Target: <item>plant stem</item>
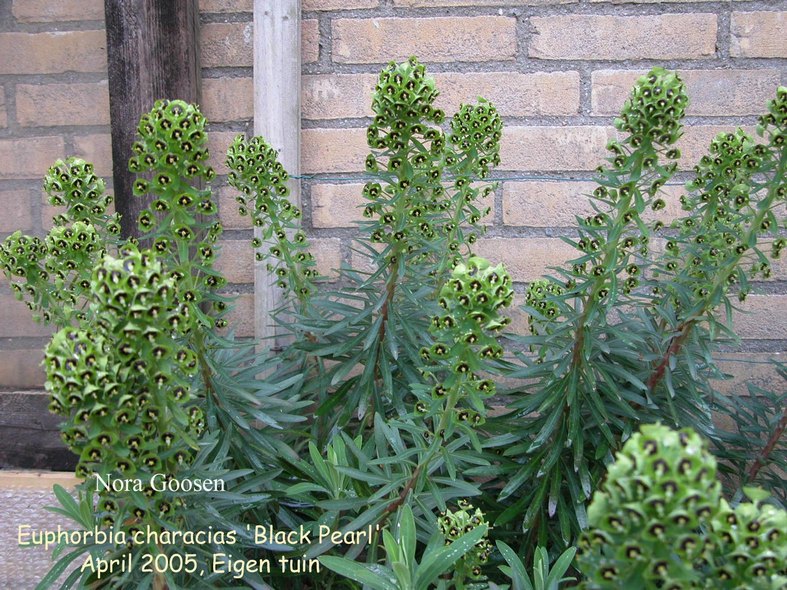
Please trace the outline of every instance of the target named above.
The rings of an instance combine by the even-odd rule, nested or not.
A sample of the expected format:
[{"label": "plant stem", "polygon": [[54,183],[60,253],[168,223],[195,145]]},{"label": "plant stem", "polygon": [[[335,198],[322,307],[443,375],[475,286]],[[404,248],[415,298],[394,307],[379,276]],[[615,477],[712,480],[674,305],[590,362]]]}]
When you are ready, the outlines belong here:
[{"label": "plant stem", "polygon": [[652,393],[657,385],[663,377],[670,360],[672,356],[677,355],[683,344],[690,334],[693,324],[686,323],[682,326],[677,336],[672,339],[668,348],[665,354],[657,366],[651,374],[647,381],[647,386],[649,393]]},{"label": "plant stem", "polygon": [[[715,307],[714,301],[722,294],[728,275],[727,273],[719,272],[715,276],[712,289],[701,307],[692,313],[678,325],[662,358],[656,366],[647,381],[648,393],[651,396],[662,379],[671,358],[679,353],[683,345],[697,322]],[[769,191],[765,198],[761,201],[757,211],[742,242],[744,244],[748,244],[755,240],[768,211],[776,200],[777,196],[776,192],[783,180],[787,166],[787,151],[783,150],[779,160],[775,176],[769,184]],[[734,269],[738,265],[746,252],[735,256],[729,268]]]},{"label": "plant stem", "polygon": [[420,463],[416,468],[405,486],[402,490],[397,498],[388,504],[382,514],[378,519],[378,523],[389,516],[391,513],[395,512],[398,507],[404,503],[409,493],[413,488],[424,466],[424,463]]},{"label": "plant stem", "polygon": [[[595,307],[598,294],[608,278],[610,271],[614,273],[615,269],[610,269],[617,256],[619,243],[625,223],[622,218],[628,211],[631,200],[631,194],[616,205],[616,215],[611,227],[609,238],[606,243],[602,265],[606,272],[595,279],[590,290],[585,299],[582,312],[577,325],[574,345],[572,349],[572,359],[571,370],[575,370],[581,365],[581,353],[585,340],[585,328],[591,313]],[[632,163],[635,169],[632,175],[639,175],[642,158],[640,154]],[[619,172],[616,176],[620,176]]]},{"label": "plant stem", "polygon": [[415,486],[422,473],[426,473],[431,462],[439,449],[442,445],[440,443],[443,439],[442,434],[445,430],[448,424],[449,416],[458,402],[459,393],[466,378],[458,380],[448,395],[446,406],[442,414],[441,419],[434,434],[435,439],[429,449],[425,458],[419,463],[398,497],[387,506],[381,517],[381,519],[396,510],[405,500],[408,494]]},{"label": "plant stem", "polygon": [[781,418],[775,429],[747,472],[747,481],[753,481],[767,461],[770,455],[776,446],[787,427],[787,406],[783,410]]}]

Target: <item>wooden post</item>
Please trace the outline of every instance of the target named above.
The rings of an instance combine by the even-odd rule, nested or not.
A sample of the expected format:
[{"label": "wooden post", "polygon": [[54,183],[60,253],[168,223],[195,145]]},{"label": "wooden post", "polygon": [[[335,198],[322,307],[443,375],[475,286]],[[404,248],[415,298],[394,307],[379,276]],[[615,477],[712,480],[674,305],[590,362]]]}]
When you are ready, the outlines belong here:
[{"label": "wooden post", "polygon": [[148,203],[132,194],[133,173],[128,170],[128,163],[140,116],[151,109],[155,100],[164,98],[200,102],[199,25],[198,0],[105,0],[105,14],[106,22],[114,189],[116,209],[121,215],[121,228],[124,236],[137,235],[137,216]]},{"label": "wooden post", "polygon": [[[254,0],[254,129],[255,135],[262,135],[279,153],[279,159],[291,175],[300,175],[300,120],[301,106],[300,93],[301,71],[300,30],[300,0]],[[255,263],[255,324],[257,337],[261,339],[275,337],[275,343],[267,339],[268,344],[282,345],[270,313],[281,305],[281,292],[275,285],[273,276],[266,269],[265,263]],[[300,207],[300,182],[296,179],[291,179],[290,184],[292,203]]]}]

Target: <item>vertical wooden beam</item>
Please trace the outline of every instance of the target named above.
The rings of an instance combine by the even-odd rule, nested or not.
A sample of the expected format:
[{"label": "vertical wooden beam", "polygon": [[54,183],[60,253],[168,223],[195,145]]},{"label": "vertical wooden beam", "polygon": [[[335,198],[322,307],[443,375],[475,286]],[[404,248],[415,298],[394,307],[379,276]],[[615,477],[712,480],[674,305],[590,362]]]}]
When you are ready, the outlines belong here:
[{"label": "vertical wooden beam", "polygon": [[[254,5],[254,133],[263,136],[279,153],[280,161],[291,175],[300,175],[300,125],[301,103],[300,94],[301,72],[300,25],[300,0],[255,0]],[[275,285],[274,278],[266,269],[265,263],[255,263],[255,318],[256,334],[258,338],[276,338],[275,345],[283,344],[271,319],[271,312],[281,305],[281,291]],[[296,179],[290,179],[291,201],[300,208],[300,182]]]},{"label": "vertical wooden beam", "polygon": [[114,188],[117,210],[121,215],[121,227],[124,236],[137,235],[137,216],[147,204],[144,199],[132,196],[132,183],[134,176],[127,168],[140,115],[151,109],[155,100],[164,98],[200,102],[199,25],[198,0],[104,0],[106,22]]}]

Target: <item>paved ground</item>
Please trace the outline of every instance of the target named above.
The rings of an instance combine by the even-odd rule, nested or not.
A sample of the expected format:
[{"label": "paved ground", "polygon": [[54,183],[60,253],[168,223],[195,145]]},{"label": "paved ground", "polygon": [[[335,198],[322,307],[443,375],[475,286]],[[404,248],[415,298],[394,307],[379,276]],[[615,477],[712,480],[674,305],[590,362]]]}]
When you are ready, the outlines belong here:
[{"label": "paved ground", "polygon": [[68,489],[76,482],[68,473],[21,472],[0,471],[0,590],[33,590],[52,564],[50,553],[39,547],[20,547],[18,543],[19,525],[28,525],[33,529],[57,530],[58,523],[65,528],[72,528],[66,518],[48,511],[44,507],[57,504],[51,489],[56,482]]}]

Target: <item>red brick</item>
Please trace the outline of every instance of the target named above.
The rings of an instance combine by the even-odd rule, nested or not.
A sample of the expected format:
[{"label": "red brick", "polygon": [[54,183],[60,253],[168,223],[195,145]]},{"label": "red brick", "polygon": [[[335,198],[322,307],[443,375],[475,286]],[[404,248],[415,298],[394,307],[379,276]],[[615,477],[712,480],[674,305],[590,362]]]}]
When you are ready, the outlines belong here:
[{"label": "red brick", "polygon": [[[725,70],[682,70],[678,72],[686,84],[690,103],[687,111],[688,115],[722,116],[729,115],[754,115],[765,111],[765,103],[773,97],[780,82],[780,71],[776,69],[742,70]],[[641,75],[646,74],[646,70],[600,70],[592,73],[592,90],[591,97],[593,114],[608,115],[619,113],[635,82]]]},{"label": "red brick", "polygon": [[22,33],[16,32],[0,33],[0,54],[3,58],[0,62],[0,74],[45,74],[69,72],[103,72],[107,70],[106,51],[106,33],[102,30],[34,33]]},{"label": "red brick", "polygon": [[611,133],[609,128],[598,126],[521,126],[504,129],[501,145],[501,170],[593,170],[601,163],[606,153],[605,148]]},{"label": "red brick", "polygon": [[372,114],[371,103],[377,76],[372,74],[323,74],[319,75],[302,75],[302,115],[304,119],[332,119],[366,117]]},{"label": "red brick", "polygon": [[332,22],[333,32],[333,60],[339,63],[386,63],[392,60],[402,61],[415,54],[425,62],[479,62],[495,60],[512,60],[517,53],[516,22],[515,18],[492,16],[474,17],[385,18],[371,19],[337,19]]},{"label": "red brick", "polygon": [[731,18],[731,37],[730,54],[734,57],[787,57],[787,40],[785,40],[785,28],[787,24],[787,12],[763,11],[753,12],[733,12]]},{"label": "red brick", "polygon": [[[354,270],[364,273],[372,273],[376,271],[378,267],[374,264],[374,260],[367,248],[360,248],[353,246],[350,252],[350,264]],[[386,247],[382,244],[370,244],[373,250],[378,253],[382,252]]]},{"label": "red brick", "polygon": [[479,96],[491,101],[503,116],[560,115],[570,115],[578,113],[580,96],[580,81],[578,72],[544,72],[524,74],[515,72],[455,73],[435,74],[435,78],[440,94],[436,103],[450,115],[457,111],[461,103],[475,103]]},{"label": "red brick", "polygon": [[686,214],[680,203],[680,196],[686,194],[686,190],[681,183],[665,185],[661,190],[659,196],[665,201],[666,205],[664,209],[656,212],[651,209],[647,209],[642,216],[645,221],[661,220],[667,227],[676,219],[682,217]]},{"label": "red brick", "polygon": [[2,277],[3,289],[0,293],[0,338],[29,337],[48,336],[54,332],[52,328],[33,320],[33,315],[24,302],[17,300],[6,287],[7,283],[4,276]]},{"label": "red brick", "polygon": [[246,77],[232,78],[225,77],[221,78],[202,78],[202,110],[209,122],[244,121],[254,117],[254,94],[253,79]]},{"label": "red brick", "polygon": [[578,251],[558,238],[550,238],[532,237],[530,238],[486,238],[479,240],[475,253],[488,259],[494,264],[500,262],[504,263],[514,281],[530,282],[550,273],[546,267],[553,266],[564,266],[565,261],[577,257]]},{"label": "red brick", "polygon": [[[503,186],[503,222],[507,225],[530,227],[564,227],[573,228],[577,227],[576,216],[583,217],[596,213],[591,204],[591,193],[598,185],[592,182],[576,181],[552,181],[532,180],[534,181],[506,182]],[[666,224],[682,214],[678,197],[685,192],[681,186],[667,185],[662,191],[661,197],[666,201],[668,207],[656,213],[649,209],[642,215],[645,220],[660,219]]]},{"label": "red brick", "polygon": [[[220,242],[221,249],[216,268],[227,278],[228,282],[235,284],[254,283],[254,269],[255,265],[253,249],[249,240],[224,240]],[[336,270],[341,265],[340,238],[314,238],[309,240],[310,250],[316,259],[317,269],[322,275],[331,278],[336,278]]]},{"label": "red brick", "polygon": [[91,134],[73,137],[74,149],[74,155],[94,164],[96,174],[106,179],[112,177],[112,157],[111,136],[108,134]]},{"label": "red brick", "polygon": [[[616,135],[615,130],[609,127],[588,125],[584,126],[520,126],[505,128],[501,145],[501,170],[593,170],[605,160],[607,141]],[[335,172],[355,172],[363,170],[365,157],[370,152],[365,141],[365,130],[357,128],[343,129],[306,129],[302,131],[302,168],[304,173]],[[730,126],[710,125],[693,125],[685,128],[684,135],[677,144],[682,150],[681,169],[690,169],[707,150],[710,141],[717,133],[730,130]],[[751,133],[751,128],[743,128]]]},{"label": "red brick", "polygon": [[[314,227],[321,228],[346,227],[355,227],[357,222],[364,219],[362,212],[364,206],[369,201],[362,196],[363,184],[333,184],[327,183],[313,186],[311,190],[312,222]],[[474,202],[479,209],[490,208],[490,213],[481,220],[482,225],[492,225],[494,217],[494,194]],[[450,187],[446,185],[450,192]]]},{"label": "red brick", "polygon": [[214,168],[217,174],[226,174],[230,171],[225,164],[227,151],[230,145],[240,133],[235,131],[229,132],[224,132],[210,131],[208,135],[208,146],[210,154],[209,162]]},{"label": "red brick", "polygon": [[734,314],[734,330],[742,339],[760,339],[764,340],[781,339],[787,339],[787,295],[749,295],[745,303],[740,306],[742,311]]},{"label": "red brick", "polygon": [[29,190],[8,190],[6,191],[0,191],[0,211],[2,211],[2,215],[0,215],[0,233],[12,233],[18,230],[25,232],[29,231],[32,227],[31,200]]},{"label": "red brick", "polygon": [[593,212],[588,195],[593,191],[596,185],[589,182],[551,181],[525,181],[523,182],[506,182],[503,186],[503,222],[507,225],[535,227],[576,227],[576,216],[585,216]]},{"label": "red brick", "polygon": [[16,388],[21,389],[37,389],[43,387],[46,377],[42,364],[44,356],[42,349],[32,349],[28,350],[3,350],[0,354],[0,389]]},{"label": "red brick", "polygon": [[303,173],[308,174],[331,172],[352,172],[363,171],[366,156],[370,151],[366,143],[366,129],[354,128],[347,129],[302,129],[301,152],[301,166]]},{"label": "red brick", "polygon": [[311,187],[311,209],[313,226],[319,228],[342,227],[354,227],[356,222],[362,220],[362,207],[368,201],[362,195],[363,184],[318,184]]},{"label": "red brick", "polygon": [[200,32],[202,67],[251,67],[253,63],[253,23],[209,23],[202,26]]},{"label": "red brick", "polygon": [[[239,194],[237,190],[230,186],[224,186],[218,190],[219,217],[223,225],[227,229],[248,229],[252,228],[251,216],[241,216],[238,211],[239,204],[234,198]],[[216,192],[214,192],[214,200],[216,197]]]},{"label": "red brick", "polygon": [[[494,72],[490,73],[446,73],[433,75],[440,94],[435,104],[444,109],[449,116],[458,110],[460,104],[477,102],[479,96],[491,101],[503,116],[556,115],[566,115],[577,114],[579,107],[579,75],[575,72],[567,72],[522,74],[514,72]],[[324,74],[303,76],[303,113],[305,119],[334,119],[372,116],[371,103],[377,76],[373,74]]]},{"label": "red brick", "polygon": [[[501,310],[504,315],[511,318],[511,322],[505,332],[525,336],[530,334],[529,329],[529,315],[520,308],[525,304],[525,298],[523,294],[515,293],[512,305],[508,308]],[[521,385],[512,382],[512,386]]]},{"label": "red brick", "polygon": [[301,58],[303,63],[310,63],[317,62],[319,58],[320,37],[319,30],[319,22],[315,19],[304,19],[301,23]]},{"label": "red brick", "polygon": [[55,2],[48,0],[13,0],[12,13],[18,21],[27,23],[40,22],[53,22],[89,20],[104,20],[104,3],[100,0],[59,0]]},{"label": "red brick", "polygon": [[253,12],[253,0],[199,0],[199,9],[200,13],[228,13],[249,12]]},{"label": "red brick", "polygon": [[314,256],[316,261],[316,267],[322,276],[331,279],[335,279],[338,275],[337,270],[341,267],[342,257],[340,248],[341,244],[341,240],[337,238],[313,238],[309,240],[310,246],[310,250]]},{"label": "red brick", "polygon": [[65,213],[67,209],[65,206],[61,207],[55,207],[47,203],[41,205],[41,217],[42,227],[45,232],[50,231],[54,226],[53,220],[55,216]]},{"label": "red brick", "polygon": [[535,31],[527,53],[533,58],[564,60],[572,59],[585,60],[668,59],[695,59],[713,57],[715,53],[717,22],[717,16],[713,14],[676,14],[636,16],[589,15],[582,14],[539,17],[531,17],[530,22]]},{"label": "red brick", "polygon": [[732,375],[730,379],[713,381],[714,389],[728,395],[745,395],[749,394],[748,385],[750,384],[768,391],[776,392],[784,389],[784,379],[777,371],[773,361],[780,362],[785,362],[784,355],[779,353],[717,353],[717,366],[727,374]]},{"label": "red brick", "polygon": [[7,115],[6,104],[5,91],[4,87],[0,87],[0,128],[4,128],[7,127]]},{"label": "red brick", "polygon": [[372,8],[379,6],[379,0],[303,0],[301,7],[303,11],[313,11],[342,10]]},{"label": "red brick", "polygon": [[425,7],[448,6],[454,7],[475,6],[546,6],[577,3],[580,0],[393,0],[395,6],[410,7]]},{"label": "red brick", "polygon": [[222,273],[229,283],[240,284],[254,282],[254,255],[250,240],[223,240],[219,241],[220,251],[215,267],[218,270]]},{"label": "red brick", "polygon": [[42,137],[0,140],[0,179],[17,178],[41,178],[56,160],[63,157],[65,149],[62,136],[53,137]]},{"label": "red brick", "polygon": [[255,336],[254,296],[251,292],[243,294],[238,294],[233,304],[233,308],[228,313],[226,317],[228,324],[228,330],[233,330],[236,337],[244,338]]},{"label": "red brick", "polygon": [[72,125],[108,125],[110,121],[108,86],[107,81],[95,83],[56,84],[32,85],[21,84],[16,86],[16,110],[18,123],[24,127],[34,127]]}]

